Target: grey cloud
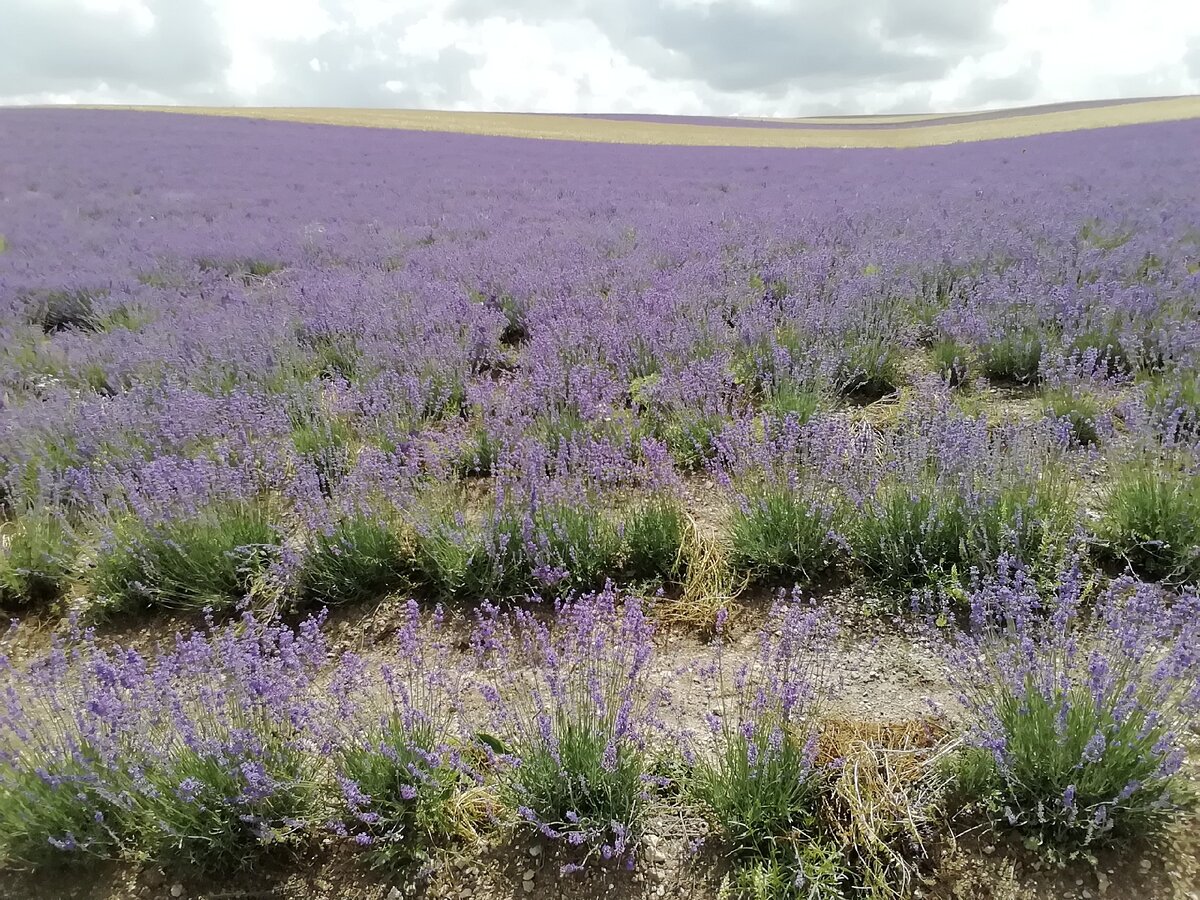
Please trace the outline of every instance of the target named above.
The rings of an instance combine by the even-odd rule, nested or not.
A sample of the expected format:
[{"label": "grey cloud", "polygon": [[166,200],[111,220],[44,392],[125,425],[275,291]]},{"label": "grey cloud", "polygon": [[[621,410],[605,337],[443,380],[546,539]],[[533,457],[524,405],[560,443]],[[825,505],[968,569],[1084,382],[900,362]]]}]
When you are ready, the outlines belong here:
[{"label": "grey cloud", "polygon": [[993,17],[1000,3],[995,0],[900,0],[891,0],[882,5],[883,34],[895,39],[922,39],[953,44],[977,45],[988,37]]},{"label": "grey cloud", "polygon": [[1200,82],[1200,36],[1190,39],[1188,44],[1188,48],[1185,54],[1184,61],[1190,77]]},{"label": "grey cloud", "polygon": [[219,90],[230,57],[212,10],[203,0],[148,0],[145,4],[155,17],[153,27],[143,33],[126,14],[93,10],[47,0],[7,0],[0,30],[0,85],[5,93],[12,95],[89,90],[105,85],[114,90],[141,90],[193,101],[205,98]]},{"label": "grey cloud", "polygon": [[[354,26],[352,0],[324,0],[322,7],[336,27],[312,40],[280,41],[267,45],[275,75],[253,98],[235,96],[224,83],[231,57],[220,24],[207,0],[144,0],[154,16],[154,27],[142,33],[128,14],[87,10],[71,0],[0,0],[13,6],[0,17],[0,93],[11,97],[95,91],[105,86],[108,96],[142,98],[156,94],[174,101],[219,104],[250,101],[275,105],[342,106],[448,106],[472,97],[469,75],[478,59],[458,48],[445,48],[432,58],[413,58],[399,50],[404,30],[420,17],[420,12],[394,16],[372,30]],[[309,62],[320,60],[320,70],[315,72]]]},{"label": "grey cloud", "polygon": [[[400,43],[405,31],[418,16],[396,15],[368,31],[354,27],[349,14],[340,3],[325,3],[326,12],[340,16],[333,29],[314,39],[275,43],[271,56],[276,77],[257,94],[255,102],[276,105],[384,107],[407,106],[448,106],[471,96],[470,74],[480,61],[473,55],[455,47],[442,48],[434,58],[412,57],[401,52]],[[398,88],[387,87],[389,82],[400,83]],[[313,68],[312,61],[319,60],[319,68]]]},{"label": "grey cloud", "polygon": [[664,5],[644,7],[643,18],[636,26],[668,53],[637,52],[638,45],[634,44],[634,59],[661,74],[701,81],[718,90],[733,92],[748,90],[779,92],[799,81],[815,88],[829,83],[889,77],[934,78],[943,67],[936,59],[921,54],[884,49],[854,17],[833,14],[842,6],[837,0],[821,3],[827,13],[804,18],[750,7],[728,0],[705,7],[700,11]]},{"label": "grey cloud", "polygon": [[[934,88],[962,62],[998,47],[994,13],[1003,0],[772,0],[707,0],[702,4],[677,0],[449,0],[449,17],[474,24],[494,15],[536,26],[549,22],[588,25],[612,45],[613,52],[645,70],[651,79],[684,81],[689,104],[705,104],[712,113],[770,109],[797,114],[826,112],[881,112],[892,106],[908,111],[927,109],[946,86]],[[480,98],[470,76],[483,60],[455,46],[419,57],[403,51],[405,32],[430,12],[427,5],[410,0],[380,24],[358,25],[361,0],[319,0],[332,29],[311,40],[278,40],[258,45],[269,54],[275,76],[252,95],[233,92],[224,82],[232,58],[211,0],[141,0],[154,16],[153,28],[140,33],[126,14],[85,9],[79,0],[0,0],[0,91],[9,98],[84,94],[145,100],[158,96],[181,103],[441,107],[477,104]],[[1039,66],[1032,64],[1011,74],[968,82],[953,102],[958,107],[1021,103],[1039,96]],[[1183,64],[1192,79],[1162,72],[1093,79],[1101,92],[1122,95],[1178,92],[1200,81],[1200,39],[1193,39]],[[576,73],[579,105],[588,107],[606,93],[602,73]],[[639,108],[647,105],[634,93],[625,103]]]},{"label": "grey cloud", "polygon": [[992,18],[999,0],[960,0],[952,4],[931,0],[798,0],[783,8],[765,7],[741,0],[722,0],[688,8],[663,0],[456,0],[451,13],[468,20],[499,14],[528,21],[555,19],[589,19],[597,25],[620,51],[658,77],[688,78],[722,92],[757,91],[776,97],[792,87],[815,90],[874,82],[932,81],[954,68],[966,51],[987,48],[992,42]]},{"label": "grey cloud", "polygon": [[1031,99],[1036,94],[1040,81],[1040,60],[1030,60],[1026,65],[1014,72],[1003,76],[977,78],[968,83],[956,99],[955,107],[966,110],[981,108],[992,104],[1017,106]]}]

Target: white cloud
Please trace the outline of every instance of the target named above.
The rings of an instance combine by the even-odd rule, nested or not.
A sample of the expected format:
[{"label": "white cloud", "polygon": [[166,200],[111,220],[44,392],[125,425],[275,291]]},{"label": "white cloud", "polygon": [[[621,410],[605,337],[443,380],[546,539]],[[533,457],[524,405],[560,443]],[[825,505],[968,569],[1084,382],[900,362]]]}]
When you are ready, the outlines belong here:
[{"label": "white cloud", "polygon": [[1200,4],[1189,0],[432,0],[6,0],[5,26],[0,35],[0,101],[410,106],[552,112],[653,112],[687,114],[793,115],[967,108],[1114,97],[1200,92]]}]

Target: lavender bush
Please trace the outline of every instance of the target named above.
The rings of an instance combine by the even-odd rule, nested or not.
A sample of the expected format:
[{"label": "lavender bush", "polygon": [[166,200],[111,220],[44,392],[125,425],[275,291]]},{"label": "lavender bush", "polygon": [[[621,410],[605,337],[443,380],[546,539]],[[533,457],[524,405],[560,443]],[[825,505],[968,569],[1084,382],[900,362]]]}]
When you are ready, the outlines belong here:
[{"label": "lavender bush", "polygon": [[986,417],[963,416],[937,400],[916,405],[892,433],[871,433],[872,441],[860,443],[849,469],[857,511],[849,528],[853,557],[874,580],[887,587],[904,590],[945,580],[965,578],[971,570],[992,571],[1002,555],[1012,556],[1043,572],[1055,572],[1074,542],[1079,528],[1079,507],[1067,462],[1059,458],[1054,433],[993,423]]},{"label": "lavender bush", "polygon": [[[143,716],[137,689],[146,676],[144,661],[136,654],[106,653],[96,648],[89,633],[77,648],[56,645],[45,657],[26,669],[4,654],[5,691],[0,763],[0,815],[4,837],[0,854],[8,864],[55,864],[92,857],[107,858],[116,854],[127,840],[133,786],[127,755],[131,749],[129,735],[137,733]],[[122,677],[128,669],[136,673],[133,679]]]},{"label": "lavender bush", "polygon": [[811,581],[822,574],[839,556],[846,543],[839,531],[845,524],[845,498],[819,471],[830,430],[825,422],[806,426],[790,412],[781,419],[747,420],[725,431],[718,443],[718,480],[729,490],[733,504],[729,532],[732,566],[759,578],[790,578],[792,582]]},{"label": "lavender bush", "polygon": [[712,748],[699,753],[691,787],[737,853],[770,856],[816,834],[820,774],[815,767],[820,709],[827,687],[821,683],[821,665],[835,636],[835,628],[795,594],[777,605],[759,632],[757,656],[733,673],[723,671],[720,636],[717,641],[713,674],[715,699],[720,711],[710,713]]},{"label": "lavender bush", "polygon": [[334,721],[331,739],[345,815],[335,826],[340,833],[353,835],[355,842],[366,847],[373,862],[387,867],[419,859],[447,845],[464,827],[456,822],[451,803],[460,783],[469,780],[463,756],[462,713],[466,679],[451,657],[451,648],[442,629],[442,612],[437,610],[425,629],[416,601],[408,601],[397,637],[395,663],[385,663],[378,671],[352,653],[341,657],[331,692]]},{"label": "lavender bush", "polygon": [[159,702],[150,707],[156,714],[133,757],[141,762],[135,787],[135,828],[146,849],[155,857],[201,868],[236,868],[247,864],[266,851],[296,842],[319,808],[319,760],[311,737],[316,728],[312,684],[328,659],[320,618],[306,620],[294,631],[282,625],[263,625],[247,614],[236,627],[216,628],[180,640],[150,671]]},{"label": "lavender bush", "polygon": [[961,773],[963,790],[995,815],[997,823],[1025,834],[1030,845],[1065,853],[1121,838],[1155,836],[1188,799],[1178,772],[1185,756],[1182,742],[1200,705],[1200,599],[1194,591],[1174,596],[1159,587],[1124,578],[1114,581],[1091,603],[1092,586],[1077,566],[1064,572],[1056,591],[1046,593],[1023,567],[1008,562],[995,577],[970,591],[971,629],[946,641],[948,669],[968,718],[967,750]]},{"label": "lavender bush", "polygon": [[296,629],[263,624],[248,616],[235,624],[177,637],[174,647],[155,659],[121,647],[101,648],[90,631],[25,668],[5,659],[6,691],[0,774],[0,817],[5,825],[2,854],[11,861],[35,864],[97,856],[110,858],[129,849],[164,861],[220,870],[247,864],[266,849],[289,844],[309,824],[319,807],[311,685],[327,659],[320,619],[310,619]]},{"label": "lavender bush", "polygon": [[508,615],[489,605],[481,611],[473,640],[484,675],[483,696],[491,710],[491,731],[482,738],[494,765],[506,801],[526,828],[577,853],[564,867],[573,871],[594,857],[634,862],[643,827],[645,810],[656,781],[650,770],[650,745],[659,698],[649,682],[654,627],[636,596],[620,597],[609,587],[604,592],[571,598],[556,605],[553,625],[544,624],[534,613],[518,610]]},{"label": "lavender bush", "polygon": [[307,605],[332,605],[372,599],[415,584],[420,578],[414,538],[403,525],[385,513],[366,510],[348,514],[313,530],[310,544],[304,551],[296,573],[295,593],[297,602]]}]

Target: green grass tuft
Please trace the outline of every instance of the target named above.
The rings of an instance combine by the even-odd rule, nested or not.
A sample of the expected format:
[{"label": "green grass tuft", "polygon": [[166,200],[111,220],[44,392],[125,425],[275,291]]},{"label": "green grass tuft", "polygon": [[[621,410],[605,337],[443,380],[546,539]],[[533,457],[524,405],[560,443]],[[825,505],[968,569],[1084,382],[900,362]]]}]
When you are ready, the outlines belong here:
[{"label": "green grass tuft", "polygon": [[332,605],[366,601],[412,585],[418,576],[415,552],[411,542],[390,522],[373,516],[350,516],[335,524],[330,532],[316,535],[308,548],[298,576],[296,590],[297,601],[305,605],[319,604]]},{"label": "green grass tuft", "polygon": [[683,577],[681,554],[687,528],[685,513],[679,503],[673,499],[664,497],[653,497],[618,512],[618,529],[620,541],[620,573],[624,579],[635,581],[648,581],[656,579],[679,579]]},{"label": "green grass tuft", "polygon": [[1043,348],[1043,337],[1036,331],[1030,330],[1010,334],[996,341],[986,344],[979,348],[979,366],[982,373],[988,378],[994,381],[1030,384],[1038,380]]},{"label": "green grass tuft", "polygon": [[971,375],[971,361],[967,348],[951,338],[943,338],[934,343],[930,349],[934,371],[952,386],[959,386],[966,383]]},{"label": "green grass tuft", "polygon": [[1104,502],[1098,535],[1110,555],[1125,562],[1136,574],[1152,580],[1200,582],[1200,477],[1169,461],[1159,462],[1144,460],[1128,464],[1117,473],[1111,489]]},{"label": "green grass tuft", "polygon": [[245,599],[260,582],[278,552],[280,537],[264,505],[255,503],[231,503],[208,507],[193,517],[147,527],[133,522],[118,523],[113,534],[100,551],[88,582],[102,609],[126,611],[143,605],[198,610],[208,607],[228,611]]},{"label": "green grass tuft", "polygon": [[30,510],[0,529],[0,603],[7,606],[48,603],[64,595],[71,579],[76,551],[75,532],[59,517],[39,510]]},{"label": "green grass tuft", "polygon": [[744,504],[733,511],[730,527],[731,566],[758,578],[785,578],[809,582],[824,572],[836,558],[840,544],[835,532],[835,511],[800,492],[783,487],[765,487],[752,490],[745,498]]},{"label": "green grass tuft", "polygon": [[1048,391],[1045,397],[1045,411],[1047,415],[1064,423],[1068,428],[1072,445],[1084,447],[1089,446],[1098,446],[1101,442],[1098,424],[1101,412],[1098,403],[1090,396],[1069,390]]}]

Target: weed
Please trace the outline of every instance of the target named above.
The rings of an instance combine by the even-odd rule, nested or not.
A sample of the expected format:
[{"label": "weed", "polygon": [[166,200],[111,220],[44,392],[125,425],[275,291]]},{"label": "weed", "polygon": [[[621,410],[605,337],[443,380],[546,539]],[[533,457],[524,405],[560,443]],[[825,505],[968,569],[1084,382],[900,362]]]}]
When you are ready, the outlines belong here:
[{"label": "weed", "polygon": [[934,371],[950,385],[956,387],[967,383],[971,375],[971,362],[967,349],[952,338],[943,337],[932,345],[930,352],[933,363]]},{"label": "weed", "polygon": [[60,516],[41,510],[29,510],[0,531],[0,603],[8,606],[45,603],[62,597],[69,583],[74,567],[76,538],[74,531]]},{"label": "weed", "polygon": [[1043,338],[1038,332],[1031,330],[1007,334],[997,340],[986,343],[979,348],[979,368],[985,376],[995,381],[1029,384],[1037,381],[1043,350]]},{"label": "weed", "polygon": [[373,516],[351,515],[342,519],[327,533],[317,533],[305,554],[297,580],[297,597],[303,604],[340,604],[373,599],[412,584],[416,577],[415,551],[410,542],[391,522]]},{"label": "weed", "polygon": [[1045,410],[1047,415],[1061,423],[1066,431],[1070,443],[1075,446],[1098,446],[1101,442],[1099,423],[1101,418],[1100,408],[1093,398],[1085,394],[1067,389],[1046,392],[1045,401]]}]

